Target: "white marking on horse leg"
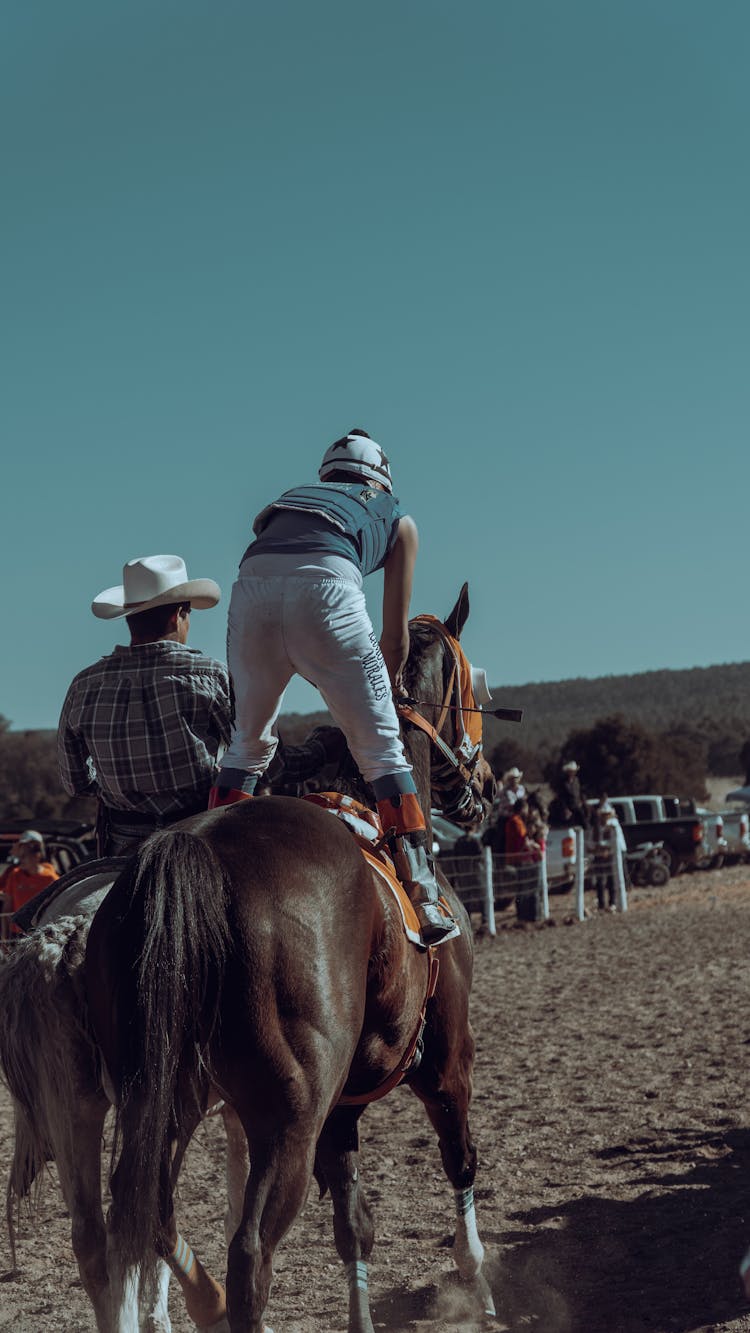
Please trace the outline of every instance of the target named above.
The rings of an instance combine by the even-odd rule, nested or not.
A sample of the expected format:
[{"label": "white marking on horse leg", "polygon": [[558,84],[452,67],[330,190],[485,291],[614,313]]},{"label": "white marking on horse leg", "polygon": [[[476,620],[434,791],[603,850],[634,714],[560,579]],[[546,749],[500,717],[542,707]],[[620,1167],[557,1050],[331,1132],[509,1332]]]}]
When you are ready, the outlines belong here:
[{"label": "white marking on horse leg", "polygon": [[139,1303],[138,1298],[139,1289],[138,1272],[136,1268],[131,1268],[126,1272],[119,1290],[112,1282],[112,1297],[115,1333],[141,1333],[138,1307]]},{"label": "white marking on horse leg", "polygon": [[145,1327],[148,1333],[171,1333],[171,1323],[168,1311],[168,1292],[171,1273],[165,1261],[159,1261],[158,1267],[157,1286],[153,1307],[146,1321]]},{"label": "white marking on horse leg", "polygon": [[477,1228],[473,1188],[454,1191],[457,1215],[457,1221],[453,1252],[454,1260],[461,1278],[465,1281],[472,1281],[480,1272],[484,1254],[484,1248],[480,1240]]},{"label": "white marking on horse leg", "polygon": [[484,1254],[484,1248],[478,1234],[474,1201],[473,1187],[463,1190],[454,1190],[457,1214],[457,1221],[453,1252],[455,1262],[462,1280],[473,1285],[483,1304],[484,1313],[488,1316],[494,1317],[496,1312],[494,1301],[490,1287],[481,1270]]},{"label": "white marking on horse leg", "polygon": [[354,1260],[345,1265],[349,1291],[349,1318],[348,1329],[349,1333],[374,1333],[369,1304],[368,1281],[368,1266],[363,1260]]}]

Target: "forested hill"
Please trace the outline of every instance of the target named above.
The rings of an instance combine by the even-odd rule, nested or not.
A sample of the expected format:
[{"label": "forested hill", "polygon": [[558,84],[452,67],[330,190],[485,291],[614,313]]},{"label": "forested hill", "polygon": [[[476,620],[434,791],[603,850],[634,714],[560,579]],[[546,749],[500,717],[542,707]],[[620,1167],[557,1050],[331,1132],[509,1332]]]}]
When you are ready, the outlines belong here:
[{"label": "forested hill", "polygon": [[[561,748],[572,732],[585,732],[604,719],[620,715],[629,726],[638,726],[652,743],[648,771],[657,773],[652,755],[659,757],[669,789],[695,795],[707,773],[731,776],[745,774],[739,751],[744,747],[750,763],[750,662],[685,670],[663,670],[633,675],[559,681],[493,688],[493,706],[523,708],[525,717],[521,725],[502,723],[487,714],[484,726],[484,750],[499,772],[512,763],[519,763],[530,781],[541,781],[547,764],[557,763]],[[15,730],[0,716],[0,815],[28,818],[45,816],[88,817],[93,808],[89,800],[70,801],[61,789],[57,767],[54,732]],[[302,741],[315,725],[331,721],[323,710],[308,714],[285,714],[279,718],[279,732],[288,745]]]},{"label": "forested hill", "polygon": [[629,675],[535,683],[492,688],[494,707],[523,707],[525,717],[520,725],[502,723],[488,716],[485,722],[485,749],[488,753],[502,740],[513,739],[526,750],[546,755],[558,749],[571,732],[587,728],[601,718],[618,714],[652,732],[683,730],[699,733],[709,745],[712,772],[739,773],[738,751],[750,735],[750,662],[680,670],[662,670]]},{"label": "forested hill", "polygon": [[[520,725],[500,722],[486,715],[484,726],[484,750],[489,755],[499,743],[514,741],[527,758],[537,756],[537,767],[554,757],[571,732],[587,729],[601,719],[620,713],[628,723],[637,723],[650,733],[673,731],[693,733],[705,741],[710,772],[735,775],[742,771],[738,750],[750,737],[750,662],[680,670],[663,670],[627,675],[492,687],[493,706],[523,708],[525,717]],[[288,714],[279,718],[279,731],[288,742],[300,741],[314,725],[330,720],[325,712],[306,715]]]}]

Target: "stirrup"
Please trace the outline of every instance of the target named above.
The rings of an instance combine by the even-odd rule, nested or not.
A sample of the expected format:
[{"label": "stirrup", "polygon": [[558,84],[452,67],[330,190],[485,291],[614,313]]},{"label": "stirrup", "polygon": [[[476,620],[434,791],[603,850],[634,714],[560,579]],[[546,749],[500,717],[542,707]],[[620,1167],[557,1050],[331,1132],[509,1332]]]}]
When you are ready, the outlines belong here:
[{"label": "stirrup", "polygon": [[438,945],[456,937],[460,934],[460,926],[450,914],[444,914],[436,902],[426,901],[412,903],[418,919],[422,941],[426,945]]},{"label": "stirrup", "polygon": [[236,788],[225,787],[217,784],[210,789],[207,806],[207,810],[211,810],[243,801],[253,799],[252,794],[244,792]]}]

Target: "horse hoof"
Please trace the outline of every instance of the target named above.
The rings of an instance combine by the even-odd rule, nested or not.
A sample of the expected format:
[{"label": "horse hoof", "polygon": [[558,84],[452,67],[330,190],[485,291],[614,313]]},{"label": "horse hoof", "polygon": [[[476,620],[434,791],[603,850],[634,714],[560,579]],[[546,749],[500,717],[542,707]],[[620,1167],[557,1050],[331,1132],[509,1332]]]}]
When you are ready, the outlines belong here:
[{"label": "horse hoof", "polygon": [[477,1275],[476,1282],[477,1290],[483,1306],[483,1312],[486,1317],[496,1317],[496,1309],[493,1296],[488,1282],[481,1272]]}]

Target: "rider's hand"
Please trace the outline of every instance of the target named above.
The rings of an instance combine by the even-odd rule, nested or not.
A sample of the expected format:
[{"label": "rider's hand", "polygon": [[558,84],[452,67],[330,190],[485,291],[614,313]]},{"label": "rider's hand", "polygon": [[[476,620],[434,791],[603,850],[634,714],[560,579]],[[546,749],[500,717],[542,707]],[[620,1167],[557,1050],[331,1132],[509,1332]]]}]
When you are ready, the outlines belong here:
[{"label": "rider's hand", "polygon": [[408,639],[406,644],[401,640],[395,642],[388,639],[383,635],[380,641],[380,646],[391,683],[395,693],[404,693],[403,678],[403,672],[408,654]]}]

